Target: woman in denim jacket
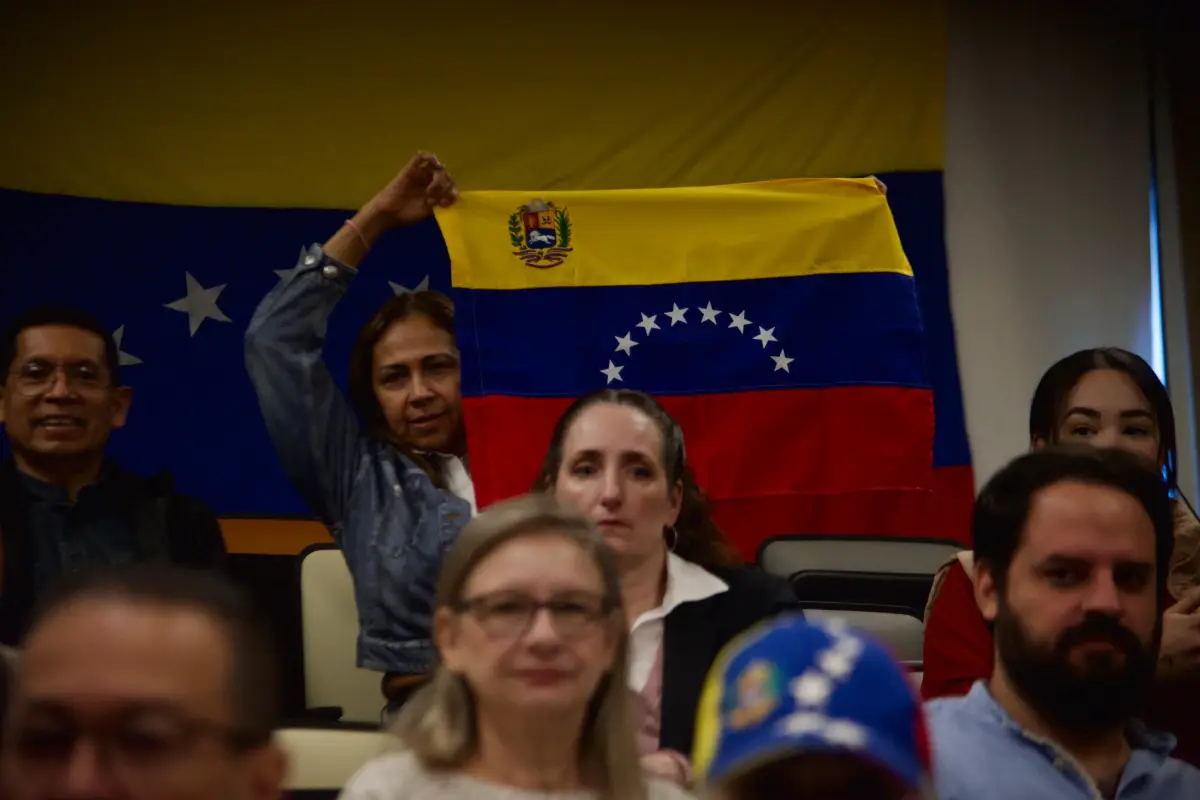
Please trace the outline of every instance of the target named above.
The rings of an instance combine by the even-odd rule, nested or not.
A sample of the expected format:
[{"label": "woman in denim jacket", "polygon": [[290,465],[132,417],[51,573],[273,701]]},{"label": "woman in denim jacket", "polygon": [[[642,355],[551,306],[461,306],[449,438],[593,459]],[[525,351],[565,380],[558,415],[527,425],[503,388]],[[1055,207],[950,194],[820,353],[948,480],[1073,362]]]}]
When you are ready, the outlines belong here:
[{"label": "woman in denim jacket", "polygon": [[349,399],[340,392],[322,359],[328,319],[374,242],[388,230],[417,223],[458,198],[455,184],[436,157],[421,152],[322,247],[314,244],[301,253],[298,263],[260,303],[246,333],[245,359],[270,435],[289,477],[341,547],[353,577],[359,618],[358,665],[385,673],[384,692],[396,706],[432,668],[434,652],[430,637],[431,605],[443,555],[474,512],[474,493],[467,469],[461,406],[459,363],[450,300],[434,292],[405,293],[386,302],[360,332],[350,362]]}]

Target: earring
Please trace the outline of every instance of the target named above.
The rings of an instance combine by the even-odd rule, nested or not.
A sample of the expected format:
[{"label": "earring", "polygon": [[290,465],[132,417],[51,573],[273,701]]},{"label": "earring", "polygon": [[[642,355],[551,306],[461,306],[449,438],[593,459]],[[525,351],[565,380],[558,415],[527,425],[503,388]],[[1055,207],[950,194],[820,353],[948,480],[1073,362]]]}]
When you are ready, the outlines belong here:
[{"label": "earring", "polygon": [[677,529],[673,526],[669,526],[666,530],[668,536],[666,537],[668,542],[667,548],[669,552],[674,552],[679,537]]}]

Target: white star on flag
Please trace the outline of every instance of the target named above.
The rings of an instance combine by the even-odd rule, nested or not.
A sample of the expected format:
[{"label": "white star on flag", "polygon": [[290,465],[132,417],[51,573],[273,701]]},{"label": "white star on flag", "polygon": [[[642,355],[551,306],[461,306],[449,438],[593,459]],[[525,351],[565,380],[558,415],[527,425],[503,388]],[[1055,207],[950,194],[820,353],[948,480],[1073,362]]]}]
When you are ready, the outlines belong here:
[{"label": "white star on flag", "polygon": [[816,670],[809,668],[799,677],[793,680],[791,684],[791,692],[797,703],[807,706],[822,706],[827,703],[834,690],[833,683],[829,676]]},{"label": "white star on flag", "polygon": [[615,380],[624,382],[621,376],[621,373],[624,367],[615,365],[612,360],[610,360],[607,368],[600,371],[606,376],[607,380],[606,383],[610,384]]},{"label": "white star on flag", "polygon": [[[622,335],[615,335],[615,352],[631,356],[633,347],[646,343],[633,340],[632,330]],[[790,364],[796,360],[790,357],[781,349],[778,355],[765,354],[773,361],[775,373],[781,371],[790,374]],[[729,312],[730,320],[729,328],[744,334],[746,327],[753,323],[748,319],[746,309],[736,314]],[[639,312],[642,320],[633,327],[642,328],[647,336],[653,331],[662,329],[657,322],[658,316]],[[692,309],[679,307],[678,303],[673,302],[671,310],[663,313],[671,322],[672,327],[679,321],[687,325],[686,313]],[[717,326],[717,316],[722,313],[728,313],[715,308],[710,299],[703,308],[696,308],[702,315],[701,323],[710,322]],[[774,333],[776,327],[766,328],[757,325],[759,332],[753,339],[760,342],[765,350],[770,342],[779,342]],[[599,370],[607,377],[607,382],[622,381],[621,372],[624,366],[617,366],[610,359],[608,368]]]},{"label": "white star on flag", "polygon": [[765,350],[767,343],[777,341],[774,335],[773,336],[774,327],[767,329],[759,326],[760,333],[752,339],[762,342],[762,346]]},{"label": "white star on flag", "polygon": [[202,322],[207,319],[225,322],[232,322],[218,307],[217,301],[226,284],[222,284],[209,288],[203,287],[189,272],[185,272],[187,291],[185,297],[164,305],[165,307],[188,314],[190,335],[194,337]]},{"label": "white star on flag", "polygon": [[395,282],[389,281],[389,285],[396,296],[403,294],[427,291],[429,288],[430,278],[427,274],[417,285],[415,288],[410,288]]},{"label": "white star on flag", "polygon": [[641,327],[645,329],[647,335],[649,335],[652,329],[660,329],[656,322],[655,322],[657,315],[646,316],[648,315],[641,313],[642,321],[637,324],[637,327]]},{"label": "white star on flag", "polygon": [[710,300],[706,306],[706,307],[698,309],[702,315],[702,323],[709,322],[717,325],[717,317],[722,311],[713,308]]},{"label": "white star on flag", "polygon": [[633,340],[630,331],[623,337],[619,336],[615,337],[617,344],[616,351],[623,352],[628,355],[631,355],[631,348],[640,344]]},{"label": "white star on flag", "polygon": [[743,333],[746,326],[752,323],[745,317],[745,313],[744,309],[740,314],[730,314],[731,322],[728,328],[738,328],[739,333]]},{"label": "white star on flag", "polygon": [[141,359],[122,350],[122,342],[126,326],[122,325],[113,332],[113,339],[118,351],[118,366],[128,366],[143,363]]},{"label": "white star on flag", "polygon": [[673,310],[664,313],[671,319],[671,325],[673,326],[677,323],[682,323],[686,324],[685,314],[690,309],[686,308],[680,309],[676,303],[673,303]]},{"label": "white star on flag", "polygon": [[290,269],[285,269],[273,270],[276,275],[283,281],[288,281],[295,275],[301,271],[312,265],[304,264],[303,257],[307,252],[305,248],[301,248],[297,265]]}]

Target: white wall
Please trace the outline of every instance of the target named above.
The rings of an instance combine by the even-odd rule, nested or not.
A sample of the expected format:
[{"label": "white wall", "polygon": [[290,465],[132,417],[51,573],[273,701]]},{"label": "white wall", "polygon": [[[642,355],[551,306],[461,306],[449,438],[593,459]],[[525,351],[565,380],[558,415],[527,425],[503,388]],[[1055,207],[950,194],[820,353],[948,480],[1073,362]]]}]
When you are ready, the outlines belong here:
[{"label": "white wall", "polygon": [[[1053,361],[1075,350],[1100,345],[1123,346],[1151,359],[1149,213],[1150,141],[1147,63],[1135,3],[1089,2],[1084,10],[1072,0],[1036,3],[1020,0],[1008,3],[952,3],[948,73],[946,164],[947,239],[951,291],[968,428],[978,484],[1027,446],[1027,407],[1038,378]],[[1192,486],[1193,460],[1190,446],[1181,461],[1183,486]],[[1189,412],[1177,414],[1181,441],[1192,441]],[[1190,376],[1169,376],[1171,383],[1190,385]],[[1181,350],[1168,345],[1173,370]]]},{"label": "white wall", "polygon": [[1159,208],[1159,229],[1163,318],[1168,384],[1180,433],[1178,440],[1181,488],[1194,505],[1200,490],[1200,474],[1197,470],[1198,457],[1195,436],[1195,383],[1191,357],[1191,338],[1188,327],[1187,310],[1188,304],[1174,142],[1166,48],[1169,37],[1161,19],[1154,26],[1155,53],[1151,65],[1155,128],[1157,189]]}]

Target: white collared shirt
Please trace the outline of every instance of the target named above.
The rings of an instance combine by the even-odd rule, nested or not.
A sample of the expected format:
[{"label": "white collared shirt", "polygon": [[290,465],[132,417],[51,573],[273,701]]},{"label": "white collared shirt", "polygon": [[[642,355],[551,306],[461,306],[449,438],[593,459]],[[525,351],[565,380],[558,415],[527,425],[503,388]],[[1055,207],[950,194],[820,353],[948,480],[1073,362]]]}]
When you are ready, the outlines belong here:
[{"label": "white collared shirt", "polygon": [[666,618],[675,608],[686,603],[699,601],[727,591],[729,587],[725,582],[700,566],[679,557],[672,553],[667,553],[666,588],[661,605],[642,614],[635,620],[630,630],[630,644],[628,684],[633,691],[640,693],[647,683],[663,642]]},{"label": "white collared shirt", "polygon": [[425,458],[436,461],[441,468],[447,490],[456,496],[468,502],[470,506],[472,517],[477,514],[476,498],[473,481],[470,475],[468,457],[461,458],[449,454],[428,452],[423,454]]}]

